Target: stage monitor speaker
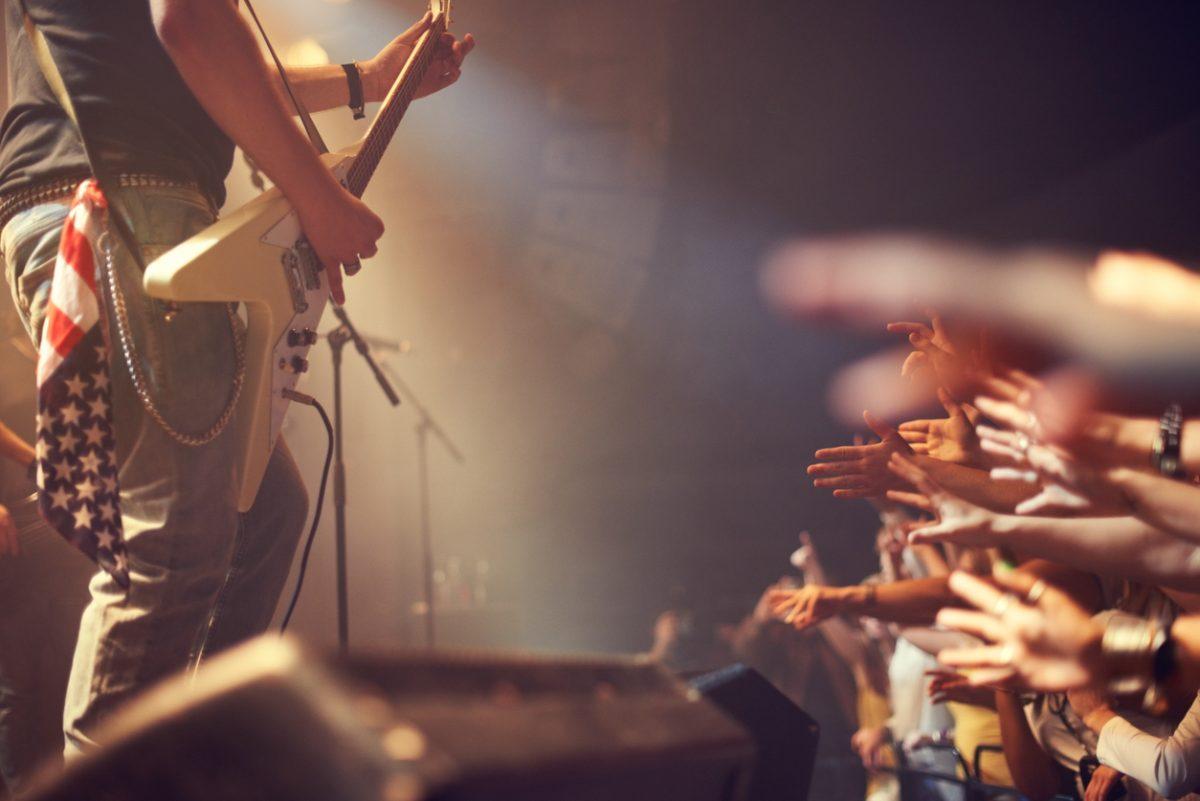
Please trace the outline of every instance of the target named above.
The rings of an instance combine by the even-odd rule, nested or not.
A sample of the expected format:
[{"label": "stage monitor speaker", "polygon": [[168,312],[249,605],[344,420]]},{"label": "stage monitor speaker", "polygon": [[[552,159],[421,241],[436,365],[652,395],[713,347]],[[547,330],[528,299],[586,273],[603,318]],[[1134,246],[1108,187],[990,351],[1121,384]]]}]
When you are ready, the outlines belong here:
[{"label": "stage monitor speaker", "polygon": [[31,788],[28,801],[251,801],[551,801],[742,801],[749,786],[754,746],[744,729],[659,665],[636,659],[562,659],[434,652],[379,654],[322,660],[277,637],[268,636],[212,659],[193,676],[170,679],[130,704],[97,734],[99,747]]},{"label": "stage monitor speaker", "polygon": [[754,747],[746,731],[659,664],[644,659],[558,658],[461,652],[427,652],[398,657],[390,654],[359,655],[340,662],[339,673],[353,682],[359,697],[389,706],[391,719],[418,731],[427,743],[424,762],[447,767],[445,776],[430,776],[428,799],[437,801],[732,801],[746,798]]},{"label": "stage monitor speaker", "polygon": [[812,781],[820,732],[819,724],[796,705],[759,673],[740,664],[692,679],[692,686],[746,728],[755,742],[757,757],[748,797],[748,801],[806,801]]}]

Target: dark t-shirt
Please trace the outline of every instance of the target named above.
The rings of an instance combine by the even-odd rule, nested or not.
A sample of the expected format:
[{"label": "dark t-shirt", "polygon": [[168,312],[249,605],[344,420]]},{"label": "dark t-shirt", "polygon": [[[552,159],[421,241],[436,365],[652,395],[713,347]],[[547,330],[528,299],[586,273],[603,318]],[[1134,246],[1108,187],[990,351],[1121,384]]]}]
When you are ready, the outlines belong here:
[{"label": "dark t-shirt", "polygon": [[[181,78],[153,29],[148,0],[26,0],[25,6],[45,36],[74,103],[80,122],[99,158],[113,171],[157,174],[196,181],[220,204],[224,199],[224,179],[232,164],[234,145],[205,112]],[[90,172],[77,133],[43,78],[30,43],[25,34],[20,0],[5,0],[10,92],[10,105],[0,125],[0,194],[40,181]]]}]

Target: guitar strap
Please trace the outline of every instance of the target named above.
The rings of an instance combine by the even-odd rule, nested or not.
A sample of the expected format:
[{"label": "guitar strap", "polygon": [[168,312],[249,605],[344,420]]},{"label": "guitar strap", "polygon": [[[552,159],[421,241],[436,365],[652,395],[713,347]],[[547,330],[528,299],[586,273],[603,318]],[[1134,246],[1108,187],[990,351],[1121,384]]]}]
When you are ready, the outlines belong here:
[{"label": "guitar strap", "polygon": [[319,154],[323,154],[329,151],[307,109],[293,91],[285,69],[274,48],[250,0],[243,0],[271,56],[286,93],[301,120],[304,129],[310,141]]}]

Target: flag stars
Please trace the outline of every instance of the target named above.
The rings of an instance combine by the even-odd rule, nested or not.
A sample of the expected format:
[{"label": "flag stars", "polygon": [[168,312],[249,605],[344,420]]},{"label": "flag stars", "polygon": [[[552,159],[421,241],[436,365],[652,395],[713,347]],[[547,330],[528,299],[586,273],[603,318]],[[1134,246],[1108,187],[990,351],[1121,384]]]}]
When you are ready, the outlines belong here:
[{"label": "flag stars", "polygon": [[71,473],[71,465],[65,457],[61,457],[57,462],[51,463],[48,460],[45,464],[51,474],[48,478],[60,480],[68,481]]},{"label": "flag stars", "polygon": [[86,506],[81,507],[73,513],[76,528],[85,529],[90,529],[93,516]]},{"label": "flag stars", "polygon": [[92,380],[96,389],[102,391],[107,389],[110,382],[108,374],[106,370],[100,369],[92,375]]},{"label": "flag stars", "polygon": [[77,375],[76,377],[69,379],[64,382],[67,388],[70,396],[76,396],[82,399],[84,390],[87,386],[87,382],[83,379],[81,375]]},{"label": "flag stars", "polygon": [[100,446],[106,433],[98,422],[93,422],[91,426],[84,432],[87,444]]},{"label": "flag stars", "polygon": [[47,494],[51,500],[51,509],[57,508],[68,509],[68,504],[72,494],[61,488]]},{"label": "flag stars", "polygon": [[73,401],[61,408],[60,415],[63,423],[68,426],[76,424],[85,411]]},{"label": "flag stars", "polygon": [[69,431],[59,439],[59,449],[65,454],[74,453],[76,447],[82,440]]},{"label": "flag stars", "polygon": [[[89,452],[80,457],[80,462],[81,472],[86,473],[97,474],[102,460],[93,452]],[[99,485],[96,485],[98,490]]]},{"label": "flag stars", "polygon": [[108,405],[102,396],[88,402],[91,409],[91,414],[96,417],[105,418],[108,413]]},{"label": "flag stars", "polygon": [[106,475],[101,477],[101,482],[102,482],[106,493],[114,495],[118,492],[118,482],[115,475]]},{"label": "flag stars", "polygon": [[47,411],[39,411],[36,418],[37,422],[36,425],[38,433],[51,433],[54,422],[54,415]]},{"label": "flag stars", "polygon": [[116,508],[111,502],[106,500],[105,502],[97,507],[101,520],[107,522],[115,522],[116,518]]},{"label": "flag stars", "polygon": [[106,362],[108,357],[108,350],[107,346],[100,344],[95,347],[95,351],[98,359],[101,362]]}]

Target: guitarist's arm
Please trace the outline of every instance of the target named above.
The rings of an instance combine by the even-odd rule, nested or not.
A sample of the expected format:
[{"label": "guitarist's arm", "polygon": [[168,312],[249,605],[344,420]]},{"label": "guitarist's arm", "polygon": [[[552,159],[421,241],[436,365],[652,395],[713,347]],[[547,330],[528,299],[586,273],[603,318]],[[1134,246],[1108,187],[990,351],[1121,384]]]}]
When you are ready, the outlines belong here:
[{"label": "guitarist's arm", "polygon": [[338,303],[344,302],[340,265],[375,255],[377,239],[384,233],[382,221],[338,183],[291,120],[267,70],[250,31],[231,0],[149,0],[158,37],[191,91],[215,122],[260,166],[294,206],[310,244],[327,271],[332,295]]},{"label": "guitarist's arm", "polygon": [[[362,78],[364,102],[379,102],[384,99],[410,55],[415,44],[431,22],[429,14],[394,39],[372,58],[357,63]],[[286,67],[287,76],[292,89],[308,111],[313,113],[349,104],[349,86],[345,72],[339,64],[306,67]],[[455,83],[460,76],[462,62],[475,46],[475,38],[468,33],[460,42],[451,34],[445,33],[432,62],[416,94],[417,98],[428,96]],[[273,65],[268,65],[268,71],[282,100],[286,98],[283,85]]]}]

